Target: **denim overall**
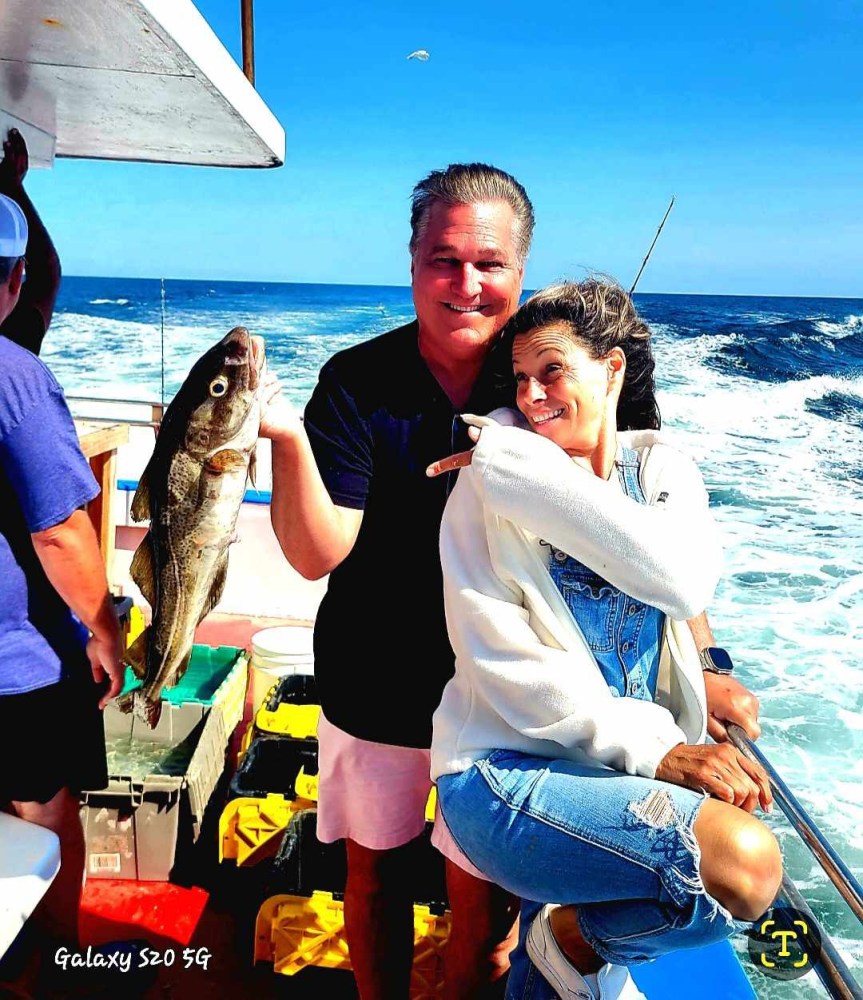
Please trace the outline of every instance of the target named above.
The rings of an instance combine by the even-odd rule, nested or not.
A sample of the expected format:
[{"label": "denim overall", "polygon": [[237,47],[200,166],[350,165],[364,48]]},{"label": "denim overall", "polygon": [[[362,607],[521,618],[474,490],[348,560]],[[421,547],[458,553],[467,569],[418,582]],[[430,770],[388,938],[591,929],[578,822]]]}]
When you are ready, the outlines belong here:
[{"label": "denim overall", "polygon": [[[613,770],[602,765],[536,757],[516,751],[497,749],[462,773],[439,776],[437,784],[441,808],[452,835],[467,857],[488,877],[522,899],[519,945],[512,953],[506,1000],[550,1000],[557,995],[528,959],[523,940],[534,917],[544,902],[577,904],[581,931],[604,960],[625,966],[647,961],[683,947],[700,947],[731,936],[738,924],[705,890],[698,871],[699,851],[692,827],[705,796],[687,788]],[[653,701],[656,691],[664,613],[622,593],[574,558],[550,546],[549,571],[574,616],[613,695]],[[615,462],[623,491],[641,504],[646,502],[638,477],[638,454],[624,447]]]},{"label": "denim overall", "polygon": [[[549,569],[552,578],[577,622],[613,695],[654,700],[659,667],[659,647],[665,615],[660,611],[624,594],[576,559],[552,547]],[[642,504],[646,502],[638,477],[639,463],[637,452],[623,446],[615,463],[621,487],[627,496]]]}]

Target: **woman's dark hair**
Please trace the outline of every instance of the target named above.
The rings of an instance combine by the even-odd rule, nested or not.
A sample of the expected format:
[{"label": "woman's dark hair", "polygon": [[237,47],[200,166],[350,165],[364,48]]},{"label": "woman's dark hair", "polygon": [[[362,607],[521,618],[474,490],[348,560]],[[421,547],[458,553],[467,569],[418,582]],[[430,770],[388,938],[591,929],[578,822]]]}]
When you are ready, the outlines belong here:
[{"label": "woman's dark hair", "polygon": [[621,348],[626,358],[624,381],[617,408],[617,430],[659,429],[662,420],[655,396],[654,362],[650,330],[637,314],[630,295],[615,282],[594,278],[578,282],[567,282],[550,286],[535,293],[523,304],[505,326],[499,344],[500,350],[511,357],[512,343],[515,336],[555,324],[565,324],[574,339],[595,359],[605,358],[615,346]]}]

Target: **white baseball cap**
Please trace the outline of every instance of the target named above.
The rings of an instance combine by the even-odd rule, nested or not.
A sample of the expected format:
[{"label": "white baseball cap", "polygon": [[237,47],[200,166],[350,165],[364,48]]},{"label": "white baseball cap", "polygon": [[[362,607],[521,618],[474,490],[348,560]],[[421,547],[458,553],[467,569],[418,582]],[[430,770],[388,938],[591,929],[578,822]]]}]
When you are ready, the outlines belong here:
[{"label": "white baseball cap", "polygon": [[19,258],[25,255],[28,238],[28,228],[26,219],[22,210],[14,200],[0,193],[0,257],[13,258]]}]

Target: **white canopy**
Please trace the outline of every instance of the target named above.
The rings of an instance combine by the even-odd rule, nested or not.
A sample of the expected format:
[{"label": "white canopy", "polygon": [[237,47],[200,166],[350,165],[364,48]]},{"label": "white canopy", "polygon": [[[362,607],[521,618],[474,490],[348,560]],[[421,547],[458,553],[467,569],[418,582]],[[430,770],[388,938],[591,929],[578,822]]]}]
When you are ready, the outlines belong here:
[{"label": "white canopy", "polygon": [[272,167],[284,163],[285,137],[282,127],[190,0],[0,0],[0,130],[15,124],[26,138],[34,165],[49,165],[54,156],[193,164],[232,167]]}]

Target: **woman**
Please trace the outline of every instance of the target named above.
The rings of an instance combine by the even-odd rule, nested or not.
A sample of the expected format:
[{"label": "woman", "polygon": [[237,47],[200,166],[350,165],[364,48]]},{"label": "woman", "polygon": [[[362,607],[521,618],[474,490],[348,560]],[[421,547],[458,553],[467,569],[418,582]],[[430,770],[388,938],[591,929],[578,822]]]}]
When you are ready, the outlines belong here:
[{"label": "woman", "polygon": [[[487,419],[465,418],[483,428],[469,467],[462,472],[445,511],[440,537],[448,625],[457,665],[434,718],[432,769],[444,818],[462,851],[489,878],[525,899],[548,901],[527,929],[527,951],[537,968],[561,997],[640,997],[625,967],[683,947],[703,945],[731,935],[735,918],[752,921],[771,905],[781,878],[781,860],[774,837],[751,813],[771,804],[767,775],[729,744],[703,745],[707,715],[700,661],[685,621],[705,609],[718,580],[719,547],[704,487],[695,465],[650,431],[618,436],[617,428],[659,427],[649,332],[622,288],[594,280],[552,287],[531,297],[508,324],[519,411],[531,433]],[[531,492],[539,468],[547,487],[540,503]],[[568,508],[569,517],[548,518],[547,507]],[[530,481],[519,474],[529,463]]]}]

